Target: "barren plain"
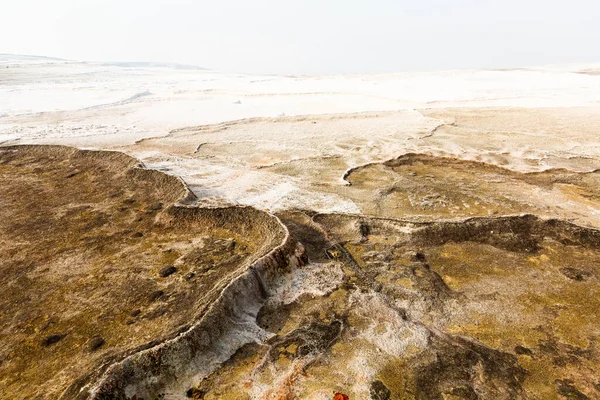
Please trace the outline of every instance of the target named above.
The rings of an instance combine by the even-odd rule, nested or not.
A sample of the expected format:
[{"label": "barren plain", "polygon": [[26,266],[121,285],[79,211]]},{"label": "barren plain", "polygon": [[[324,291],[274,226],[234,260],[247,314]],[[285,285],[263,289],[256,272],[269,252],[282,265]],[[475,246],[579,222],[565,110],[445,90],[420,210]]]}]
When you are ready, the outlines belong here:
[{"label": "barren plain", "polygon": [[228,75],[214,72],[53,61],[15,61],[3,55],[0,73],[0,218],[0,397],[10,399],[317,399],[589,399],[600,398],[600,78],[594,65],[487,71],[461,71],[384,75],[299,77]]}]

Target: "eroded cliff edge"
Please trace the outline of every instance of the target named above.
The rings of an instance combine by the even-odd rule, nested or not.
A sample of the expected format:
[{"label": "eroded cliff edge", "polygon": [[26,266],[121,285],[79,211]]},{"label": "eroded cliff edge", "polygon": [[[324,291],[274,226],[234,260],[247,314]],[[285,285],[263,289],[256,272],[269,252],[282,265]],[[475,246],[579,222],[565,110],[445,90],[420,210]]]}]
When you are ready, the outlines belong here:
[{"label": "eroded cliff edge", "polygon": [[[1,270],[5,287],[0,303],[2,319],[1,375],[2,391],[8,398],[50,398],[101,397],[108,393],[110,398],[125,397],[126,385],[135,385],[154,371],[159,376],[169,377],[169,367],[177,369],[176,374],[183,374],[175,360],[187,363],[208,347],[215,351],[223,334],[231,325],[237,302],[259,302],[266,294],[268,282],[279,268],[295,267],[302,262],[302,247],[291,240],[286,229],[276,217],[250,207],[200,208],[190,205],[194,197],[179,178],[143,168],[138,161],[122,153],[79,150],[60,146],[15,146],[0,148]],[[228,355],[223,347],[212,356],[217,360]],[[155,390],[162,383],[154,381],[144,393]],[[138,365],[144,376],[135,375]]]},{"label": "eroded cliff edge", "polygon": [[141,168],[136,160],[120,153],[79,151],[68,147],[20,147],[0,149],[2,197],[3,271],[10,300],[3,303],[2,386],[13,397],[124,399],[184,398],[207,399],[332,399],[337,391],[359,399],[450,399],[595,398],[600,392],[600,363],[597,295],[600,289],[600,231],[564,220],[574,216],[596,227],[598,170],[582,173],[558,169],[526,174],[475,162],[414,154],[354,169],[345,177],[352,185],[341,188],[339,193],[361,205],[364,215],[320,214],[305,210],[286,210],[274,216],[248,207],[200,208],[192,205],[193,197],[178,178]]}]

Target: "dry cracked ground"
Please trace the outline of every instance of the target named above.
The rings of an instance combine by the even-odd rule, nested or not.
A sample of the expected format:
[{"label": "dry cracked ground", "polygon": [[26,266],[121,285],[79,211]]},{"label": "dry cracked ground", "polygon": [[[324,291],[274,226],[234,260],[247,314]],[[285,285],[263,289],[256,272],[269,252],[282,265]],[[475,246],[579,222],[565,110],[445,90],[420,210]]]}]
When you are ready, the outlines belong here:
[{"label": "dry cracked ground", "polygon": [[[154,167],[182,174],[196,195],[177,177],[144,167],[138,160],[119,152],[78,150],[70,146],[0,146],[0,270],[3,286],[0,302],[0,397],[10,399],[376,399],[600,399],[600,163],[595,125],[599,115],[589,110],[541,110],[528,112],[513,110],[450,110],[255,120],[186,129],[119,148]],[[271,209],[272,213],[247,206],[221,204],[237,184],[240,202]],[[277,128],[286,135],[258,141],[257,132],[267,137]],[[377,140],[368,133],[373,119],[379,120]],[[395,121],[414,118],[399,131]],[[280,195],[291,181],[295,189]]]}]

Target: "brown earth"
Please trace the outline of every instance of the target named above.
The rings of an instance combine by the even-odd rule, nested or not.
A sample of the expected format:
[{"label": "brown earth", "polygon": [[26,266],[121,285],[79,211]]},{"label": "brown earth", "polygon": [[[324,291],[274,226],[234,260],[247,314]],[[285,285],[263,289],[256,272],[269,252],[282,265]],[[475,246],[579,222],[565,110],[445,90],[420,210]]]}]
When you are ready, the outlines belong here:
[{"label": "brown earth", "polygon": [[0,271],[6,286],[1,304],[0,391],[7,398],[180,399],[327,399],[348,397],[352,399],[592,399],[600,397],[599,299],[600,289],[600,234],[596,212],[600,208],[599,173],[552,169],[542,172],[522,173],[479,162],[412,154],[350,170],[345,178],[349,185],[335,191],[359,205],[364,215],[283,211],[274,216],[247,207],[203,208],[182,204],[194,200],[178,178],[140,168],[137,161],[120,153],[80,151],[69,147],[19,147],[0,149],[0,251]]},{"label": "brown earth", "polygon": [[349,171],[345,177],[350,186],[343,191],[344,195],[354,200],[365,214],[381,217],[399,218],[416,217],[428,220],[528,213],[551,217],[574,218],[591,226],[599,226],[600,204],[600,171],[582,172],[554,168],[539,172],[523,173],[481,162],[469,161],[446,157],[435,157],[423,154],[410,153],[385,162],[369,164]]},{"label": "brown earth", "polygon": [[285,230],[274,218],[251,208],[202,209],[176,204],[194,198],[178,178],[142,168],[138,161],[121,153],[88,151],[56,146],[18,146],[0,148],[0,274],[4,288],[0,300],[0,397],[7,399],[56,399],[64,393],[69,398],[113,362],[141,349],[150,347],[186,330],[203,315],[224,288],[252,262],[279,244],[285,236]]},{"label": "brown earth", "polygon": [[[311,218],[300,212],[279,215],[295,234],[309,233],[314,239],[309,250],[310,258],[331,257],[331,262],[322,264],[322,274],[334,279],[333,269],[342,268],[342,280],[324,296],[304,295],[290,303],[266,306],[259,315],[259,324],[276,335],[262,346],[250,345],[243,348],[219,370],[191,390],[201,399],[328,399],[338,392],[355,399],[590,399],[600,396],[599,302],[600,280],[600,232],[556,220],[542,220],[531,215],[493,218],[475,218],[459,222],[418,223],[406,221],[331,214],[317,214]],[[321,236],[315,226],[322,227]]]}]

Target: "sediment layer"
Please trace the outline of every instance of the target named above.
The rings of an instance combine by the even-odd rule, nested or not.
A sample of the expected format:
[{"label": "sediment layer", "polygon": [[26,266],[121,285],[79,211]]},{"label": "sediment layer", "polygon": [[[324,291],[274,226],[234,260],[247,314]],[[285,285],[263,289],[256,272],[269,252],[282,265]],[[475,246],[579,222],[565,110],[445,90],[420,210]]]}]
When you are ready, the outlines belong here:
[{"label": "sediment layer", "polygon": [[448,157],[436,157],[425,154],[409,153],[381,163],[372,163],[349,170],[343,177],[350,186],[339,191],[360,206],[362,213],[378,217],[401,218],[413,217],[428,220],[489,216],[528,213],[548,217],[559,217],[563,219],[576,219],[579,223],[600,228],[598,216],[600,212],[600,171],[577,172],[562,168],[551,168],[543,171],[524,173],[485,163]]},{"label": "sediment layer", "polygon": [[[191,333],[204,326],[212,341],[218,341],[219,334],[241,289],[248,298],[265,296],[264,287],[257,286],[259,281],[269,279],[275,269],[296,265],[302,260],[302,248],[289,240],[287,229],[273,216],[249,207],[199,208],[189,204],[195,198],[179,178],[143,168],[138,161],[121,153],[89,151],[57,146],[13,146],[0,149],[1,220],[2,274],[6,287],[2,302],[2,391],[10,398],[51,398],[98,397],[109,392],[104,388],[112,382],[110,399],[125,395],[116,388],[135,383],[135,376],[122,376],[117,386],[111,377],[118,375],[117,361],[126,360],[129,371],[138,363],[151,367],[147,357],[153,350],[162,357],[158,370],[167,372],[167,357],[182,359],[173,348],[195,354],[190,341]],[[210,324],[220,324],[216,333],[210,330]],[[102,386],[94,383],[102,376]]]},{"label": "sediment layer", "polygon": [[[0,148],[0,231],[1,269],[7,295],[0,301],[2,332],[0,386],[9,398],[120,399],[250,399],[292,398],[332,399],[337,392],[353,399],[448,399],[595,398],[600,392],[600,352],[598,348],[600,237],[594,212],[598,209],[598,171],[576,172],[560,169],[526,174],[478,162],[413,154],[351,170],[339,194],[357,202],[365,214],[323,213],[287,209],[274,215],[248,207],[199,207],[181,179],[143,167],[137,160],[118,152],[84,151],[60,146],[16,146]],[[563,218],[574,216],[590,226],[578,225]],[[562,209],[556,199],[566,199]]]},{"label": "sediment layer", "polygon": [[[307,246],[309,259],[321,259],[309,273],[296,270],[294,279],[301,280],[304,293],[286,302],[271,301],[259,312],[259,325],[275,334],[263,346],[247,345],[207,379],[201,380],[190,392],[203,399],[300,398],[331,399],[336,392],[358,399],[454,399],[595,398],[598,394],[599,361],[596,294],[599,287],[600,231],[552,219],[541,219],[532,215],[472,218],[460,221],[420,222],[339,214],[317,214],[311,217],[301,212],[286,212],[279,216],[296,235],[313,237],[312,246]],[[326,281],[335,282],[324,294],[310,289]]]}]

